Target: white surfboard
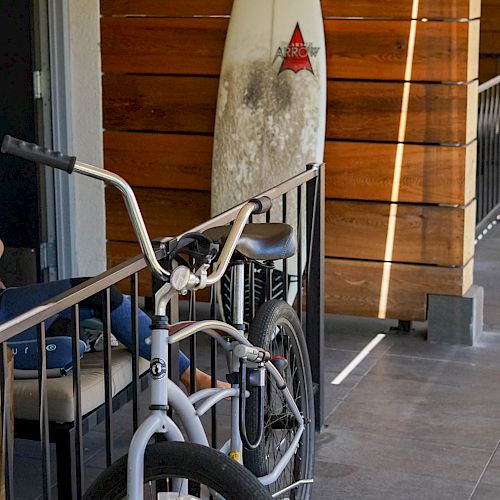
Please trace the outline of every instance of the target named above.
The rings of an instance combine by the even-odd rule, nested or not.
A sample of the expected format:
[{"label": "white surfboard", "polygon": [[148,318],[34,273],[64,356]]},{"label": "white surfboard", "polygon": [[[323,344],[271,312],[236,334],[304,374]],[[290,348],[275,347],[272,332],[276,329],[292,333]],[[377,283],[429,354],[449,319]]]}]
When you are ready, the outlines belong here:
[{"label": "white surfboard", "polygon": [[224,51],[219,88],[215,128],[212,179],[212,216],[217,214],[305,170],[307,163],[323,161],[326,114],[326,61],[324,31],[320,0],[234,0]]}]

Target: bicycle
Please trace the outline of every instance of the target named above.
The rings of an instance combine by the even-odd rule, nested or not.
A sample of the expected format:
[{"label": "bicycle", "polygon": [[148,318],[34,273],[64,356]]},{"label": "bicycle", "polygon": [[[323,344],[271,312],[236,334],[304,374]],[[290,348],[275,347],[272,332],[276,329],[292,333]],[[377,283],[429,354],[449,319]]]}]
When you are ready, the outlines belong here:
[{"label": "bicycle", "polygon": [[[158,498],[188,498],[265,499],[289,494],[289,498],[308,499],[311,492],[314,449],[314,417],[311,372],[303,332],[295,311],[283,300],[270,300],[260,306],[246,336],[244,322],[244,266],[247,261],[271,261],[292,256],[297,248],[291,225],[283,224],[247,224],[251,215],[269,212],[272,205],[270,198],[263,196],[251,200],[242,206],[232,225],[212,228],[202,233],[189,233],[159,242],[153,248],[132,188],[118,175],[53,151],[5,135],[0,151],[59,169],[92,177],[118,188],[122,194],[145,260],[153,273],[164,282],[155,295],[155,315],[152,322],[150,374],[151,400],[150,413],[133,436],[128,453],[101,474],[84,495],[88,499],[113,499],[126,497],[141,500],[146,492]],[[188,397],[168,376],[168,347],[202,331],[215,339],[227,355],[231,389],[216,388],[200,390]],[[216,319],[169,324],[166,312],[169,303],[175,296],[217,284],[230,264],[235,274],[232,317],[233,326]],[[216,404],[230,397],[231,413],[231,437],[219,451],[210,448],[200,417]],[[166,412],[173,408],[185,430],[186,437]],[[149,439],[158,433],[166,436],[166,442],[148,445]]]}]

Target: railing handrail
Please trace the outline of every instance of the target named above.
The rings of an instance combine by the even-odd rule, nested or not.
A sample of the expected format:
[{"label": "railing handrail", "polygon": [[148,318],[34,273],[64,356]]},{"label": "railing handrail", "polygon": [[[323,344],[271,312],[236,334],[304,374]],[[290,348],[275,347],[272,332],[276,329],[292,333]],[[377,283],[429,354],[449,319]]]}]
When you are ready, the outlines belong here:
[{"label": "railing handrail", "polygon": [[500,84],[500,75],[497,75],[497,76],[485,82],[478,87],[478,93],[481,93],[493,87],[498,84]]},{"label": "railing handrail", "polygon": [[[98,293],[139,271],[145,269],[147,265],[143,256],[138,255],[102,273],[22,314],[0,325],[0,343],[4,342],[27,329],[32,327]],[[312,164],[309,169],[256,196],[266,196],[274,200],[294,188],[304,184],[318,176],[318,171],[322,164]],[[213,227],[226,224],[234,220],[244,202],[186,232],[200,232]]]}]

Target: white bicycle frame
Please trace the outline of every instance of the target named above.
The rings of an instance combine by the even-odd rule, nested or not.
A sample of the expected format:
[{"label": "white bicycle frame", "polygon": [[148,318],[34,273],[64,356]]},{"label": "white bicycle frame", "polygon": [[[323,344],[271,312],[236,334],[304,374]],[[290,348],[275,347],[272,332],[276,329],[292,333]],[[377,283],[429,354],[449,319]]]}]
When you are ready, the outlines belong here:
[{"label": "white bicycle frame", "polygon": [[[170,345],[202,332],[214,338],[227,353],[231,372],[239,372],[240,359],[245,359],[250,366],[264,367],[280,388],[289,407],[297,422],[297,429],[290,446],[269,474],[259,478],[262,484],[269,485],[276,481],[297,450],[304,428],[304,420],[281,374],[271,362],[260,362],[261,350],[253,347],[242,332],[228,324],[214,320],[197,321],[185,326],[171,335],[166,316],[167,305],[174,296],[217,283],[225,273],[245,225],[259,204],[250,202],[242,206],[228,236],[214,271],[208,275],[208,266],[203,266],[194,273],[182,265],[171,272],[163,268],[157,259],[133,191],[126,181],[114,173],[76,161],[74,171],[103,181],[119,189],[123,196],[132,224],[143,254],[152,272],[166,283],[155,293],[155,317],[152,324],[150,377],[151,381],[151,413],[135,432],[129,448],[127,475],[128,499],[143,500],[144,456],[147,444],[154,433],[162,434],[170,441],[185,441],[185,437],[179,428],[167,414],[167,410],[170,406],[177,414],[185,429],[187,441],[209,446],[206,434],[199,418],[221,400],[231,397],[231,439],[219,450],[240,462],[243,455],[243,445],[240,435],[239,422],[240,388],[235,382],[230,389],[211,388],[198,391],[189,397],[174,383],[168,377],[168,353]],[[244,286],[241,267],[237,266],[237,273],[241,274],[236,282],[234,316],[235,324],[243,324],[243,308]],[[288,486],[272,496],[278,496],[302,483],[312,482],[312,479],[305,479]],[[187,493],[187,481],[178,481],[173,485],[181,493]]]}]

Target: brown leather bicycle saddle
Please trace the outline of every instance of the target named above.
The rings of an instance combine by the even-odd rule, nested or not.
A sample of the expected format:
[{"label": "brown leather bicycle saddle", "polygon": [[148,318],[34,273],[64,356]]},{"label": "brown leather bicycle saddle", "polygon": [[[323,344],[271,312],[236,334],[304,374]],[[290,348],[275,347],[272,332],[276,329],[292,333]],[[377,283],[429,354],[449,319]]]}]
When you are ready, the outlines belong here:
[{"label": "brown leather bicycle saddle", "polygon": [[[296,252],[297,244],[293,229],[290,225],[283,223],[251,223],[246,225],[241,236],[236,248],[237,251],[249,259],[256,260],[269,261],[283,259],[293,256]],[[219,226],[206,230],[204,234],[215,242],[223,244],[226,240],[231,228],[230,226]]]}]

